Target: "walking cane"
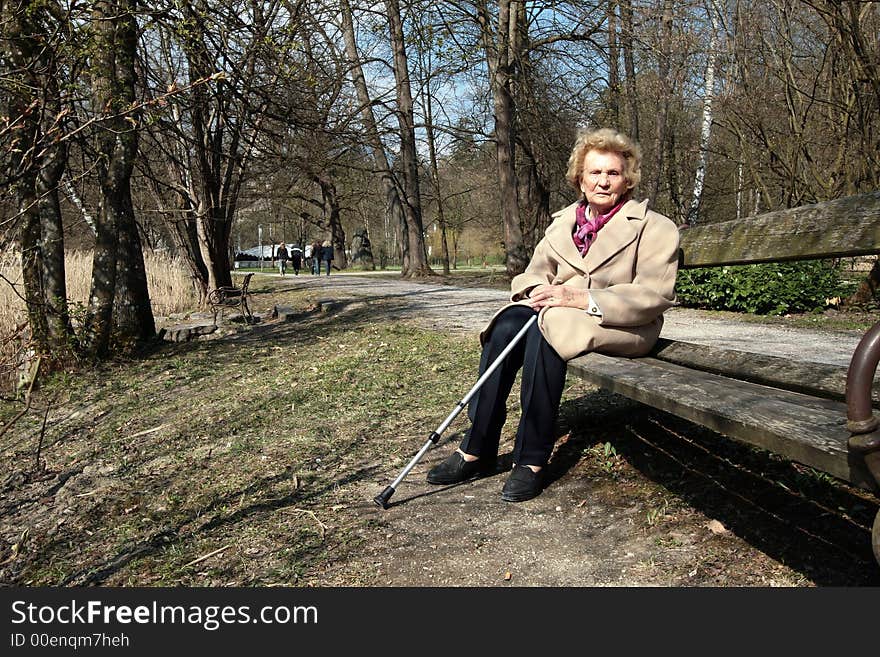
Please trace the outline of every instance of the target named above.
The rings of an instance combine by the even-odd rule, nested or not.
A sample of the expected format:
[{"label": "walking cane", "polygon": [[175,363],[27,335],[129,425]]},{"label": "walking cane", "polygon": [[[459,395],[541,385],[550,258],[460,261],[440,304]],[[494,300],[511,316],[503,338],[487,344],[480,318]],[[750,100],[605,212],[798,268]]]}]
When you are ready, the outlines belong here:
[{"label": "walking cane", "polygon": [[428,440],[395,480],[374,498],[375,503],[384,509],[388,508],[390,499],[399,485],[432,445],[438,442],[442,434],[451,423],[466,406],[468,402],[503,361],[537,319],[537,314],[530,318],[496,359],[486,370],[467,394],[460,400],[455,408],[430,436]]}]

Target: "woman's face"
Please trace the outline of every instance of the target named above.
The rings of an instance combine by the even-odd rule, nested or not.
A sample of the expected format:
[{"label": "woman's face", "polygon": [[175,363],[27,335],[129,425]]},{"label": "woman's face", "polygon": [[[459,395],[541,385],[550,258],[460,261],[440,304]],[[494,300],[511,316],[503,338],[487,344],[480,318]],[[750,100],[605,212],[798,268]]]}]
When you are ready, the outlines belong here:
[{"label": "woman's face", "polygon": [[619,153],[591,150],[585,154],[580,186],[591,208],[598,214],[602,214],[614,208],[628,190],[627,181],[624,175],[625,165],[625,160]]}]

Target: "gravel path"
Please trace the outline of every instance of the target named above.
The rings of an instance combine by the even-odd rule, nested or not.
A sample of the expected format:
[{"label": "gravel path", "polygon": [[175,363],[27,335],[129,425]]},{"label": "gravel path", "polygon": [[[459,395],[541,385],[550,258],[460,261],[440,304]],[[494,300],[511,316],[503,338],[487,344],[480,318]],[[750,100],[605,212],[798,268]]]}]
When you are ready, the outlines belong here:
[{"label": "gravel path", "polygon": [[[507,291],[485,288],[469,288],[395,280],[364,275],[332,275],[328,277],[300,276],[284,284],[320,290],[329,298],[371,297],[396,298],[400,303],[390,317],[416,319],[425,325],[442,330],[479,331],[497,309],[507,301]],[[715,317],[699,310],[675,308],[666,313],[662,337],[719,347],[847,367],[861,335],[858,331],[820,331],[798,328],[731,321]]]}]

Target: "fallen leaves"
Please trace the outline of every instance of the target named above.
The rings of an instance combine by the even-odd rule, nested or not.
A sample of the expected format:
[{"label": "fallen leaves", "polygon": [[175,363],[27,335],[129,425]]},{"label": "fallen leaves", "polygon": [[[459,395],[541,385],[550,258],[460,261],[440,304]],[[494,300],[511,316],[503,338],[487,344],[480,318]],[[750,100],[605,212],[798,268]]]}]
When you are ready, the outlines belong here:
[{"label": "fallen leaves", "polygon": [[722,523],[717,520],[712,520],[705,526],[715,535],[724,535],[728,533],[727,529]]},{"label": "fallen leaves", "polygon": [[12,545],[10,557],[0,562],[0,565],[5,565],[15,560],[23,550],[25,544],[29,537],[29,529],[25,529],[20,536],[19,540]]}]

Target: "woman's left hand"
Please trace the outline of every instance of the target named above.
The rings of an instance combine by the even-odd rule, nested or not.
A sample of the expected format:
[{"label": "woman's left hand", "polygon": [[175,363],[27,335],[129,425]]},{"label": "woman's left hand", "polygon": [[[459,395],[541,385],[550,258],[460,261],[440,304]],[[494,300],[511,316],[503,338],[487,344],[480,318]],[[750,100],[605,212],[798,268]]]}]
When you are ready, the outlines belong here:
[{"label": "woman's left hand", "polygon": [[527,300],[532,308],[538,310],[547,307],[570,307],[584,310],[588,308],[588,294],[586,290],[582,290],[566,285],[548,285],[539,285],[532,289]]}]

